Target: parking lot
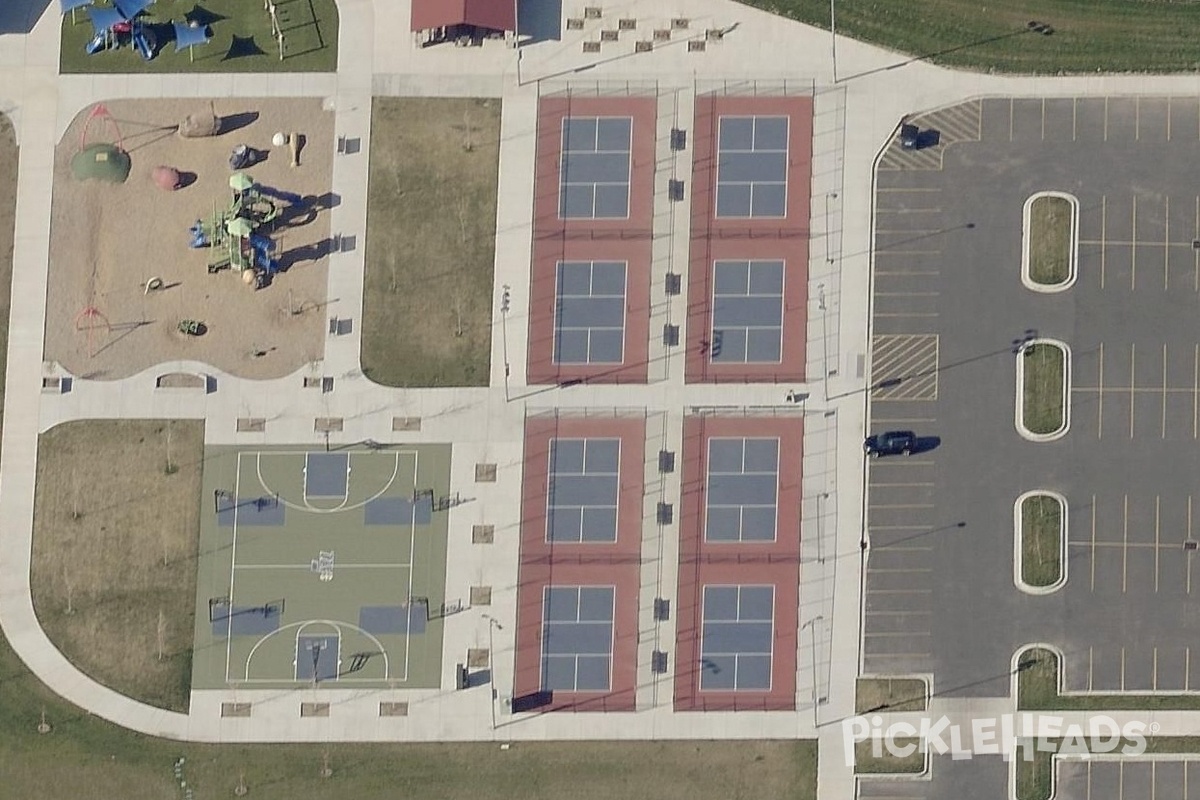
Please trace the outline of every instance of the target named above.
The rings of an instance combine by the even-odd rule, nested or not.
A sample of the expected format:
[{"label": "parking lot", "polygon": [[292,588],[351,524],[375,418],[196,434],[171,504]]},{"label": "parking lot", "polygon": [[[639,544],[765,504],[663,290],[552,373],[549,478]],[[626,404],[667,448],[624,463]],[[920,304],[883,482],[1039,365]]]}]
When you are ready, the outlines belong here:
[{"label": "parking lot", "polygon": [[[871,432],[910,428],[935,444],[914,456],[872,460],[868,468],[867,534],[870,542],[864,616],[863,667],[867,674],[931,673],[934,693],[992,696],[1008,694],[1012,653],[1029,642],[1048,642],[1066,653],[1066,687],[1072,691],[1176,691],[1196,689],[1200,676],[1190,645],[1200,628],[1186,603],[1200,587],[1193,549],[1200,496],[1191,479],[1200,465],[1200,341],[1194,325],[1200,286],[1200,196],[1188,162],[1200,139],[1200,101],[1192,99],[1003,99],[975,101],[914,120],[925,129],[945,125],[950,134],[928,152],[890,147],[877,172],[875,263],[873,293]],[[1056,594],[1023,594],[1013,584],[1013,503],[1022,492],[1040,487],[1061,492],[1069,502],[1068,582]],[[1045,189],[1068,192],[1079,198],[1078,281],[1064,293],[1033,293],[1020,283],[1023,203]],[[1014,429],[1015,364],[1020,344],[1032,335],[1062,340],[1071,348],[1070,430],[1056,442],[1027,442]]]},{"label": "parking lot", "polygon": [[1010,765],[998,756],[955,761],[950,755],[932,756],[928,775],[895,779],[876,779],[860,776],[858,797],[862,800],[959,800],[963,798],[1001,798],[1009,796],[1007,789],[1009,777]]},{"label": "parking lot", "polygon": [[1126,797],[1141,800],[1186,800],[1200,796],[1200,762],[1193,760],[1163,759],[1131,760],[1061,760],[1057,761],[1056,797],[1062,800],[1121,800]]}]

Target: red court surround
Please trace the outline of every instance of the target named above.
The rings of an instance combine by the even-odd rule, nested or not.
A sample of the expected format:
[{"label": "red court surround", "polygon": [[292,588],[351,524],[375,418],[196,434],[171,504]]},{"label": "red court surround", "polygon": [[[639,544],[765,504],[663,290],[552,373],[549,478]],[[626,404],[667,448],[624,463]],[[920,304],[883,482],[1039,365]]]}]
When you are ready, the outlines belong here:
[{"label": "red court surround", "polygon": [[[691,203],[691,239],[689,260],[686,377],[687,382],[771,382],[805,380],[807,305],[813,111],[811,97],[701,97],[697,98],[693,134],[694,152]],[[707,351],[711,334],[712,271],[714,261],[722,259],[782,259],[785,263],[782,361],[774,364],[713,363]],[[789,118],[788,168],[785,218],[716,218],[717,142],[719,120],[722,115],[754,115],[785,116]]]},{"label": "red court surround", "polygon": [[[535,172],[527,382],[531,384],[556,384],[573,381],[613,383],[646,383],[648,373],[648,347],[650,304],[650,279],[654,189],[656,99],[652,97],[544,97],[539,103]],[[553,360],[557,262],[566,260],[594,261],[609,260],[626,261],[626,313],[622,364],[555,364]],[[570,116],[632,117],[629,216],[625,219],[559,219],[559,190],[563,119]]]},{"label": "red court surround", "polygon": [[[675,707],[676,711],[755,710],[795,710],[798,601],[803,425],[802,417],[717,417],[689,416],[684,420],[683,489],[679,521],[680,550],[675,669]],[[700,691],[702,586],[711,584],[773,584],[775,597],[771,688],[767,691]],[[780,439],[776,541],[768,543],[709,543],[704,540],[708,439],[712,437],[771,437]]]},{"label": "red court surround", "polygon": [[[615,586],[614,641],[611,688],[608,692],[554,692],[552,701],[536,710],[627,711],[635,708],[641,537],[645,449],[645,420],[641,417],[545,417],[528,417],[525,429],[525,466],[522,490],[521,544],[518,583],[514,698],[528,697],[540,691],[543,588],[549,585]],[[546,541],[546,514],[550,442],[552,438],[617,438],[621,439],[616,543],[550,543]]]}]

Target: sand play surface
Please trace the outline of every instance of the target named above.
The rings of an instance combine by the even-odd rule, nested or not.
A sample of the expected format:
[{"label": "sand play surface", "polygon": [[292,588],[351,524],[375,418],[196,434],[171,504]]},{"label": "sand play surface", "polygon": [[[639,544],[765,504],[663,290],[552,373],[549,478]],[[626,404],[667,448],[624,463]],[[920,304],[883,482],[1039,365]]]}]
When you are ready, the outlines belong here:
[{"label": "sand play surface", "polygon": [[[115,100],[105,104],[120,128],[133,167],[125,184],[76,181],[70,169],[89,109],[84,109],[73,121],[56,149],[45,343],[45,356],[79,377],[117,380],[159,363],[180,359],[198,360],[238,376],[263,379],[281,377],[322,358],[327,324],[325,310],[331,208],[338,200],[329,193],[333,154],[333,114],[322,110],[320,99],[227,99],[215,101],[215,113],[242,127],[209,138],[183,139],[173,130],[189,113],[208,112],[208,100]],[[271,233],[284,269],[269,286],[257,291],[243,283],[237,271],[206,272],[213,250],[189,248],[189,228],[195,221],[229,205],[229,154],[238,143],[268,152],[267,160],[246,170],[257,183],[307,197],[315,210],[299,213]],[[174,192],[161,190],[150,180],[153,168],[168,164],[195,181]],[[273,133],[298,131],[305,139],[298,168],[291,168],[289,147],[272,147]],[[111,127],[98,117],[91,122],[87,142],[115,140]],[[201,337],[187,337],[176,330],[182,319],[202,320],[208,331]],[[144,287],[151,278],[160,278],[165,288],[147,293]]]}]

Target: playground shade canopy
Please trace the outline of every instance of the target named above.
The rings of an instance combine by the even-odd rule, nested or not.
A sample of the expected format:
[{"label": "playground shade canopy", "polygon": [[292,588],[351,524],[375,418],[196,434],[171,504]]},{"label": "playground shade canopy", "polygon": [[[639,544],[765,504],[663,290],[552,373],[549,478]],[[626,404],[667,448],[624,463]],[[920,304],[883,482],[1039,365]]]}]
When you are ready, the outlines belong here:
[{"label": "playground shade canopy", "polygon": [[65,15],[72,11],[92,4],[93,0],[59,0],[62,14]]},{"label": "playground shade canopy", "polygon": [[113,0],[113,4],[116,8],[126,20],[131,20],[138,14],[147,8],[151,4],[151,0]]},{"label": "playground shade canopy", "polygon": [[95,35],[99,36],[103,34],[114,26],[126,20],[116,8],[96,8],[92,7],[87,9],[87,13],[94,29]]},{"label": "playground shade canopy", "polygon": [[175,33],[175,51],[178,52],[184,49],[198,45],[207,44],[210,40],[205,26],[192,27],[186,22],[172,21]]},{"label": "playground shade canopy", "polygon": [[463,24],[500,31],[516,31],[516,0],[412,0],[411,15],[411,31],[421,31]]}]

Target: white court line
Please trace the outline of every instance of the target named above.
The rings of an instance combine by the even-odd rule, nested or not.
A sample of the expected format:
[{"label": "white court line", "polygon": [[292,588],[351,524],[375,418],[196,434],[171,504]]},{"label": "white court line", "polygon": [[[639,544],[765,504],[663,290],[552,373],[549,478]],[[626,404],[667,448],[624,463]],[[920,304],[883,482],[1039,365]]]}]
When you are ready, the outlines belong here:
[{"label": "white court line", "polygon": [[[1097,430],[1098,438],[1102,438],[1103,420],[1103,398],[1104,394],[1103,387],[1104,361],[1104,345],[1102,341],[1099,345],[1099,364],[1098,385],[1099,389],[1098,404],[1098,426]],[[1198,349],[1198,354],[1200,354],[1200,345],[1197,345]]]},{"label": "white court line", "polygon": [[[240,490],[240,478],[242,453],[239,451],[236,463],[234,490],[234,502],[231,540],[230,587],[228,599],[229,607],[233,609],[236,568],[237,561],[236,556],[238,520],[238,509],[240,505],[237,500]],[[227,644],[226,651],[225,680],[229,682],[229,674],[231,659],[232,637],[232,622],[227,633],[226,638]]]},{"label": "white court line", "polygon": [[[269,570],[273,569],[288,570],[294,569],[299,570],[311,570],[311,564],[234,564],[234,570]],[[371,564],[367,563],[357,564],[344,564],[339,561],[336,565],[336,570],[353,569],[387,569],[391,568],[402,569],[411,569],[412,564],[394,563]]]},{"label": "white court line", "polygon": [[[415,562],[415,543],[416,539],[415,524],[416,505],[414,502],[412,511],[413,515],[410,526],[409,549],[408,559],[410,564]],[[407,681],[409,676],[409,670],[411,647],[411,637],[410,626],[406,626],[405,637],[404,673],[402,680]],[[412,451],[414,456],[413,473],[413,493],[415,498],[419,485],[419,451]],[[408,583],[406,593],[407,602],[411,602],[413,583],[413,574],[416,570],[410,569],[408,575]],[[431,609],[427,605],[426,610],[427,618]],[[395,481],[395,473],[391,478]],[[441,592],[445,593],[444,585]],[[620,500],[618,493],[618,505]]]},{"label": "white court line", "polygon": [[[277,496],[284,507],[306,513],[321,514],[331,514],[343,511],[349,511],[364,507],[369,503],[383,496],[391,487],[399,473],[399,455],[404,454],[411,454],[414,460],[414,475],[420,454],[416,451],[401,450],[391,452],[394,457],[393,473],[376,494],[354,505],[348,505],[350,486],[347,482],[347,494],[338,506],[326,509],[312,506],[304,498],[304,505],[299,505],[290,501],[280,493],[274,492],[262,474],[262,456],[289,455],[300,455],[298,452],[279,453],[272,451],[256,451],[256,469],[259,482],[264,490]],[[347,468],[349,472],[350,459],[347,458]]]}]

